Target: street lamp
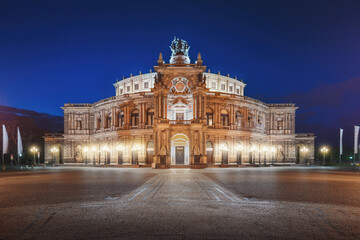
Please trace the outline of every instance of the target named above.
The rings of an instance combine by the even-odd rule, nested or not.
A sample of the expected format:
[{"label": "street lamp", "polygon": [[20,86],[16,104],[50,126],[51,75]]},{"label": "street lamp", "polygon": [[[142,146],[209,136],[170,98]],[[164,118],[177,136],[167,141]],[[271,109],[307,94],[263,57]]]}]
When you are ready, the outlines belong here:
[{"label": "street lamp", "polygon": [[37,164],[36,163],[36,155],[38,151],[38,150],[34,145],[30,150],[33,154],[34,157],[33,161],[33,165]]},{"label": "street lamp", "polygon": [[87,154],[89,150],[86,146],[84,149],[85,155],[85,165],[87,165]]},{"label": "street lamp", "polygon": [[[110,150],[108,146],[104,145],[106,146],[103,146],[102,150],[104,151],[105,155],[105,160],[104,165],[107,165],[108,163],[107,158],[107,154]],[[99,159],[99,163],[100,165],[100,161]]]},{"label": "street lamp", "polygon": [[53,167],[55,167],[56,161],[56,155],[58,152],[58,148],[54,147],[50,149],[52,150],[51,151],[53,155],[54,160],[53,158]]},{"label": "street lamp", "polygon": [[[228,151],[228,147],[227,146],[225,143],[222,143],[219,147],[220,151],[221,149],[222,155],[223,157],[223,151]],[[224,159],[222,156],[222,160],[221,165],[224,165]]]},{"label": "street lamp", "polygon": [[241,156],[236,156],[239,158],[237,159],[238,165],[242,165],[242,154],[243,146],[240,144],[238,144],[237,149],[240,155]]},{"label": "street lamp", "polygon": [[93,153],[93,165],[96,165],[95,156],[95,154],[96,150],[97,150],[95,146],[93,146],[91,150]]},{"label": "street lamp", "polygon": [[305,164],[307,164],[307,152],[310,150],[306,147],[304,147],[299,150],[304,153],[305,157]]},{"label": "street lamp", "polygon": [[276,149],[275,147],[271,147],[270,149],[272,157],[272,165],[274,165],[274,161]]},{"label": "street lamp", "polygon": [[320,151],[323,153],[323,164],[325,167],[325,156],[328,151],[329,151],[327,147],[323,146],[325,147],[322,147]]},{"label": "street lamp", "polygon": [[266,167],[266,156],[268,149],[268,147],[267,146],[263,146],[262,151],[263,149],[264,155],[264,164]]},{"label": "street lamp", "polygon": [[252,146],[250,149],[251,153],[252,152],[251,156],[252,160],[251,158],[252,165],[255,165],[255,161],[253,159],[255,155],[254,153],[257,151],[257,147],[256,146]]},{"label": "street lamp", "polygon": [[[135,143],[132,147],[132,149],[130,150],[137,152],[139,152],[141,150],[141,146],[139,144]],[[134,164],[138,165],[139,164],[138,161],[138,156],[136,159],[136,163]]]}]

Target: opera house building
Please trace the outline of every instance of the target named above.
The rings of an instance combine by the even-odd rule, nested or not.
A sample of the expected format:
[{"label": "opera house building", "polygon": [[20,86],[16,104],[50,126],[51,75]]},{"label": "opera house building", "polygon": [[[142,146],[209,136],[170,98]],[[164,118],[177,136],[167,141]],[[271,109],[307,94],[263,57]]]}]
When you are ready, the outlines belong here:
[{"label": "opera house building", "polygon": [[191,62],[188,53],[190,47],[186,41],[175,38],[170,46],[172,53],[169,63],[164,62],[162,54],[151,72],[128,77],[114,83],[115,96],[93,103],[65,104],[62,108],[64,112],[64,133],[50,133],[45,135],[45,161],[58,164],[89,165],[112,165],[166,167],[193,167],[197,168],[215,166],[252,166],[301,164],[312,163],[314,159],[314,133],[295,133],[295,113],[297,109],[294,103],[270,104],[245,96],[246,83],[239,79],[207,71],[200,54],[195,62]]}]

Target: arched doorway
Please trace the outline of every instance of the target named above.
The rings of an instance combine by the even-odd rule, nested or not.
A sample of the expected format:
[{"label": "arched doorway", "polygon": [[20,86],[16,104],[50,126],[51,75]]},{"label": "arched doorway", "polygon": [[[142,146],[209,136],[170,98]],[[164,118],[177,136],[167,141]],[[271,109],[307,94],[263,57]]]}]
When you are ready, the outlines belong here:
[{"label": "arched doorway", "polygon": [[207,162],[208,164],[212,164],[214,163],[213,150],[213,146],[211,142],[209,141],[206,142],[206,146]]},{"label": "arched doorway", "polygon": [[154,143],[153,141],[149,141],[147,145],[147,150],[146,154],[147,152],[146,162],[147,164],[151,164],[153,160],[154,152]]},{"label": "arched doorway", "polygon": [[227,165],[228,163],[228,143],[226,142],[222,142],[220,146],[221,154],[221,165]]},{"label": "arched doorway", "polygon": [[138,143],[134,142],[132,145],[131,152],[131,162],[134,166],[135,165],[139,164],[138,154],[140,150],[140,145]]},{"label": "arched doorway", "polygon": [[117,155],[118,165],[122,165],[123,163],[123,153],[125,149],[124,145],[122,145],[124,144],[120,142],[116,149],[117,151]]},{"label": "arched doorway", "polygon": [[176,134],[172,137],[171,144],[171,164],[174,165],[188,165],[189,163],[189,141],[188,137],[184,134]]},{"label": "arched doorway", "polygon": [[242,142],[238,142],[236,148],[236,155],[237,163],[238,165],[242,165],[243,161],[242,163],[242,153],[243,147],[241,143]]}]

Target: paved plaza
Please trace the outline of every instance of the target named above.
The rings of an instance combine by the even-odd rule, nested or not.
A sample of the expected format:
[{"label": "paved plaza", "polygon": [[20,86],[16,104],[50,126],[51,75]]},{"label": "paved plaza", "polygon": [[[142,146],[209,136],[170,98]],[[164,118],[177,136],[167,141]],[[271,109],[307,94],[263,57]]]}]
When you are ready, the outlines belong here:
[{"label": "paved plaza", "polygon": [[56,167],[29,171],[0,173],[0,224],[0,239],[360,239],[360,233],[360,172],[340,171],[332,168],[310,167],[223,168],[193,169],[163,169],[137,168]]}]

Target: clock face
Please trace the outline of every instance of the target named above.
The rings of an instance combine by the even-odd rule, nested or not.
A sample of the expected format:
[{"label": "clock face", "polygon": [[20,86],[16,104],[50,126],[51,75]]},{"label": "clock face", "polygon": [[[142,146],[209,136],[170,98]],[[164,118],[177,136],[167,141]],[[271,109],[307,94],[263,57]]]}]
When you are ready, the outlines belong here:
[{"label": "clock face", "polygon": [[177,77],[172,80],[170,84],[170,93],[177,94],[189,94],[190,92],[190,82],[188,79],[181,77]]}]

